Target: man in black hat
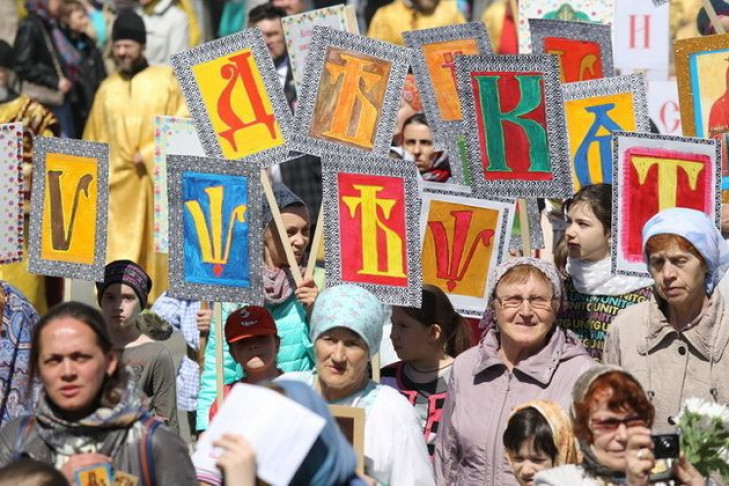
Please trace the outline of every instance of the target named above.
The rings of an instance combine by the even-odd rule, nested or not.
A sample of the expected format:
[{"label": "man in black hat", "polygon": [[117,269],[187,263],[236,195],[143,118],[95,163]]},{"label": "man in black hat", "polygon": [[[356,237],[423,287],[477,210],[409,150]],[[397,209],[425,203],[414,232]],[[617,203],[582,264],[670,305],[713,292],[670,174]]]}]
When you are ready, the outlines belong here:
[{"label": "man in black hat", "polygon": [[[6,41],[0,39],[0,124],[15,123],[23,123],[23,156],[24,210],[26,218],[26,231],[30,197],[30,180],[33,158],[33,140],[35,136],[53,137],[60,135],[60,124],[54,114],[39,103],[15,91],[11,85],[14,58],[13,49]],[[59,279],[27,273],[27,248],[22,262],[0,266],[0,279],[9,282],[23,293],[40,313],[44,313],[49,306],[60,301],[60,290],[63,284]],[[25,242],[29,241],[26,234]]]},{"label": "man in black hat", "polygon": [[109,175],[110,188],[109,237],[107,248],[107,260],[131,260],[136,262],[158,283],[155,287],[162,290],[166,288],[167,269],[166,260],[156,254],[153,247],[153,209],[154,117],[158,115],[174,116],[188,114],[172,68],[165,66],[150,66],[145,57],[146,31],[143,19],[131,10],[122,10],[113,24],[112,33],[112,53],[118,72],[105,79],[97,92],[83,136],[85,140],[108,143],[110,148]]}]

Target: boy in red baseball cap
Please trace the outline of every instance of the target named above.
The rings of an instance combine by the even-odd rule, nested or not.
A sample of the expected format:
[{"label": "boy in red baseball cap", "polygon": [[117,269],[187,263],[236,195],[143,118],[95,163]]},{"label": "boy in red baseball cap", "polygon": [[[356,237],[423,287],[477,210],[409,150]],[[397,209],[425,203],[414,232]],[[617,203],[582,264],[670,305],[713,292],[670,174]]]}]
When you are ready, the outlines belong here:
[{"label": "boy in red baseball cap", "polygon": [[[277,366],[276,359],[280,344],[280,340],[274,320],[269,311],[263,307],[257,306],[246,306],[231,313],[226,320],[225,329],[225,337],[229,347],[230,353],[237,363],[243,368],[245,376],[239,381],[243,383],[254,384],[275,379],[283,373]],[[211,421],[217,410],[217,402],[210,407],[209,417]],[[226,396],[235,383],[224,385],[224,396]]]}]

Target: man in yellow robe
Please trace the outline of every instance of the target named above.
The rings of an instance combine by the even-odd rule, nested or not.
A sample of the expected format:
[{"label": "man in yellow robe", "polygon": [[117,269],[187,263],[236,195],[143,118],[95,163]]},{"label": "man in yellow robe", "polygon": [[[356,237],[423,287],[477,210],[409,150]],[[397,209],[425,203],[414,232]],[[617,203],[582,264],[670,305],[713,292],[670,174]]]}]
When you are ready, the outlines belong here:
[{"label": "man in yellow robe", "polygon": [[106,262],[125,259],[131,260],[143,267],[153,280],[151,300],[167,288],[167,258],[153,251],[153,196],[154,120],[155,115],[184,116],[187,112],[178,84],[171,68],[164,66],[149,66],[144,56],[146,33],[143,21],[138,15],[130,11],[122,11],[114,22],[112,33],[112,53],[118,72],[106,79],[97,92],[83,136],[85,140],[109,143],[110,155],[109,168],[110,200]]},{"label": "man in yellow robe", "polygon": [[374,15],[367,31],[367,37],[384,41],[403,46],[405,42],[401,32],[412,30],[417,30],[433,28],[456,24],[461,24],[467,22],[458,9],[456,0],[394,0],[393,2],[378,9]]},{"label": "man in yellow robe", "polygon": [[55,115],[40,104],[24,95],[19,95],[9,85],[10,73],[13,67],[13,49],[6,41],[0,39],[0,124],[15,123],[23,123],[23,176],[24,198],[23,204],[25,217],[24,259],[20,262],[0,266],[0,279],[9,283],[22,292],[40,314],[44,314],[49,305],[59,301],[62,293],[62,283],[60,279],[27,273],[28,253],[27,249],[28,235],[28,221],[33,153],[33,139],[37,136],[51,137],[60,135],[60,125]]}]

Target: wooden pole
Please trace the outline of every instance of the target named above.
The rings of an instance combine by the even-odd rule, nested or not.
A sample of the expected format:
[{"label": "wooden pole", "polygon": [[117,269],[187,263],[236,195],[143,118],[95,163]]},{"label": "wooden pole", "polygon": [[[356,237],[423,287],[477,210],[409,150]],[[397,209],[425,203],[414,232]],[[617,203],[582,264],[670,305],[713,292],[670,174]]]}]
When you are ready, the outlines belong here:
[{"label": "wooden pole", "polygon": [[529,220],[527,205],[527,200],[523,198],[518,198],[517,201],[518,210],[520,225],[522,245],[522,252],[524,256],[531,257],[531,244]]},{"label": "wooden pole", "polygon": [[324,211],[323,208],[323,204],[321,204],[319,210],[315,232],[310,247],[310,251],[305,274],[305,279],[311,279],[312,277],[317,258],[318,252],[323,236],[324,227],[323,215]]},{"label": "wooden pole", "polygon": [[268,175],[266,171],[262,169],[261,174],[261,181],[273,218],[275,224],[280,237],[289,266],[297,287],[302,283],[302,276],[298,270],[299,266],[296,260],[290,243],[287,236],[287,232],[282,219],[279,207],[276,201]]},{"label": "wooden pole", "polygon": [[379,352],[373,356],[372,356],[371,360],[372,374],[372,380],[380,384],[381,378],[380,366],[381,364],[380,356]]},{"label": "wooden pole", "polygon": [[717,34],[722,34],[726,33],[726,32],[710,0],[702,0],[703,6],[711,22],[714,29]]},{"label": "wooden pole", "polygon": [[[198,360],[198,364],[201,371],[204,367],[204,363],[205,351],[206,350],[209,333],[209,331],[203,333],[199,333]],[[208,301],[200,301],[200,310],[209,310],[210,308]]]},{"label": "wooden pole", "polygon": [[216,302],[214,305],[214,322],[216,338],[215,343],[215,358],[216,380],[216,401],[219,409],[221,407],[224,396],[223,392],[224,384],[224,369],[223,362],[224,358],[223,353],[223,340],[225,339],[222,318],[222,307],[220,303]]}]

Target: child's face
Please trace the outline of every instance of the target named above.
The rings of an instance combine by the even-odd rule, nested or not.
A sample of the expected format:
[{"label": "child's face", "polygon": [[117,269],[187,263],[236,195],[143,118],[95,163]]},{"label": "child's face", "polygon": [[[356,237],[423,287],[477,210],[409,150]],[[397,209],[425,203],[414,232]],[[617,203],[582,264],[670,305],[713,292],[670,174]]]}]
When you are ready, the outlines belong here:
[{"label": "child's face", "polygon": [[101,306],[102,312],[107,322],[112,330],[124,329],[134,325],[134,320],[141,311],[140,303],[138,298],[132,287],[125,284],[117,283],[107,287],[101,299]]},{"label": "child's face", "polygon": [[70,30],[76,33],[84,33],[88,29],[89,23],[89,18],[86,12],[82,9],[77,9],[72,11],[65,20]]},{"label": "child's face", "polygon": [[432,355],[434,347],[438,345],[432,330],[432,326],[425,326],[415,319],[406,314],[405,311],[398,307],[393,307],[391,318],[392,325],[390,335],[393,347],[399,359],[405,361],[410,361],[419,359],[425,355]]},{"label": "child's face", "polygon": [[275,336],[271,335],[265,335],[247,338],[230,344],[230,352],[233,357],[243,368],[247,376],[252,377],[259,376],[265,372],[276,368],[276,356],[278,349],[278,342]]},{"label": "child's face", "polygon": [[534,484],[534,476],[540,471],[554,467],[553,461],[545,452],[535,449],[534,444],[534,437],[530,438],[522,442],[520,449],[517,451],[508,450],[507,453],[515,476],[520,486],[530,486]]}]

